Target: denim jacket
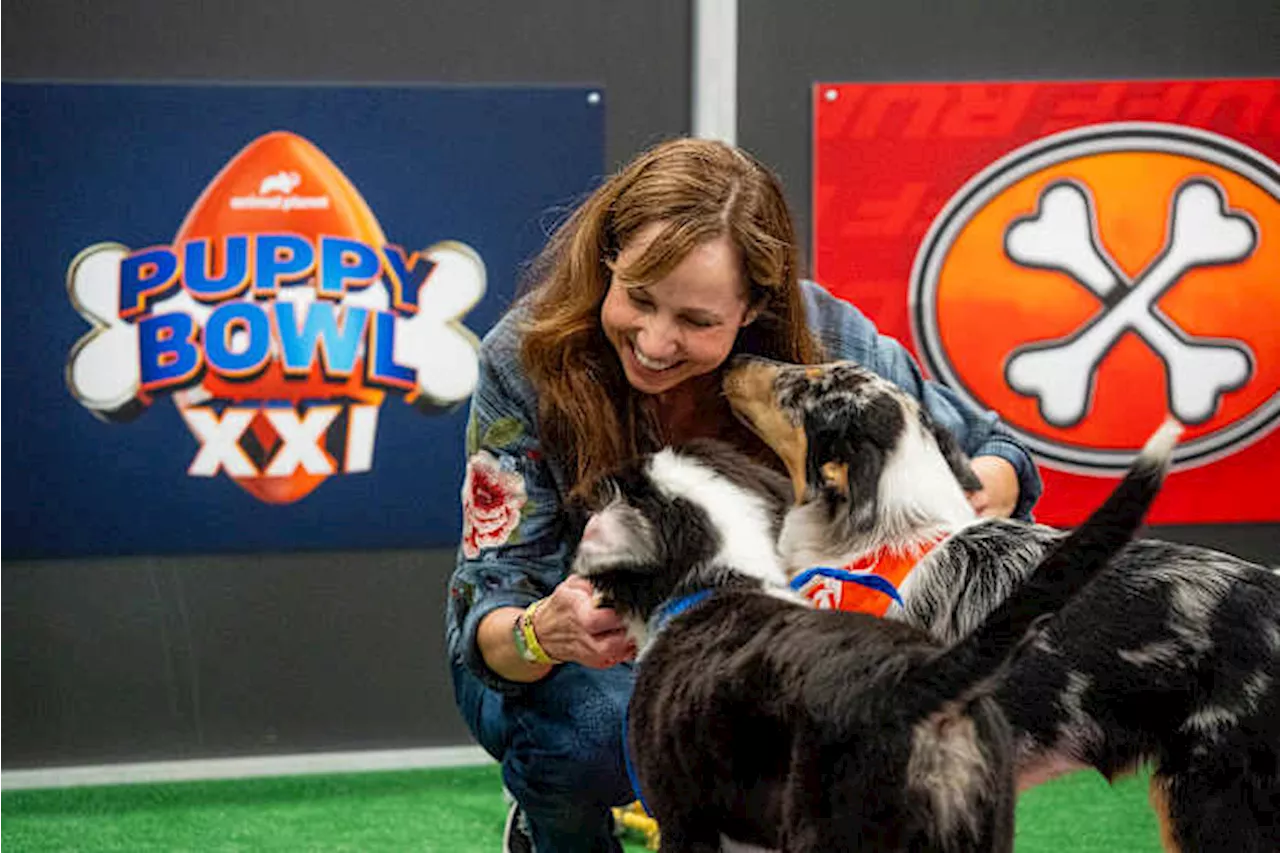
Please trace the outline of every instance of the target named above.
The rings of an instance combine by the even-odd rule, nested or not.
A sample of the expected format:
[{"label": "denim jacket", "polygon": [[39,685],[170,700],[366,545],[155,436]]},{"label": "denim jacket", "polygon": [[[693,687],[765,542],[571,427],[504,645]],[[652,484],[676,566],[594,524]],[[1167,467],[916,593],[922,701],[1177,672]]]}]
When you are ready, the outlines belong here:
[{"label": "denim jacket", "polygon": [[[563,471],[539,446],[536,396],[519,360],[521,311],[518,305],[494,326],[481,343],[479,380],[472,399],[467,432],[467,474],[463,485],[464,529],[447,603],[446,635],[450,655],[493,688],[512,695],[524,687],[495,675],[484,663],[477,642],[477,627],[487,613],[505,606],[523,607],[548,594],[565,578],[576,543],[561,505],[570,488]],[[935,420],[951,430],[969,456],[996,455],[1010,462],[1018,474],[1019,497],[1014,516],[1027,519],[1043,487],[1028,451],[999,422],[996,414],[972,409],[947,388],[925,379],[909,352],[894,339],[880,335],[873,324],[854,306],[834,297],[813,282],[802,282],[809,324],[830,360],[856,360],[918,397]]]}]

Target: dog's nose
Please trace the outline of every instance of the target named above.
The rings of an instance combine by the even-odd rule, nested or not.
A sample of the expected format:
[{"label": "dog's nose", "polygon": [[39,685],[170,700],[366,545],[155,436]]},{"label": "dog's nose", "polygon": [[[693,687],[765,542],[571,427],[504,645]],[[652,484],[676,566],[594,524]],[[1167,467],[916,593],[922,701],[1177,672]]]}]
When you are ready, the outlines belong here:
[{"label": "dog's nose", "polygon": [[729,361],[729,369],[734,370],[754,364],[762,366],[777,364],[777,362],[762,356],[751,354],[736,354]]},{"label": "dog's nose", "polygon": [[754,405],[770,407],[776,378],[784,365],[766,358],[752,355],[738,355],[731,360],[729,368],[725,373],[721,383],[722,391],[739,416],[744,416],[743,407]]},{"label": "dog's nose", "polygon": [[739,354],[731,358],[724,376],[723,385],[726,391],[746,385],[754,386],[761,383],[768,384],[785,365],[781,362],[775,361],[765,357],[748,354]]}]

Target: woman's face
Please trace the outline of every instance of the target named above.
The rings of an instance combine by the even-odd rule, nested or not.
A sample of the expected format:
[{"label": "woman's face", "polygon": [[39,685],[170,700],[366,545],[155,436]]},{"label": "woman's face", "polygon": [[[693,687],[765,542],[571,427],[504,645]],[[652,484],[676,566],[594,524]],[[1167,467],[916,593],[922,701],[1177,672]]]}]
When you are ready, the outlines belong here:
[{"label": "woman's face", "polygon": [[[662,394],[690,378],[714,371],[727,359],[740,329],[755,317],[749,309],[740,255],[728,238],[723,236],[697,246],[664,278],[641,286],[625,280],[614,272],[601,311],[601,323],[606,336],[617,352],[629,383],[641,393]],[[662,230],[662,223],[655,223],[641,230],[620,252],[615,267],[620,270],[642,255],[651,240]]]}]

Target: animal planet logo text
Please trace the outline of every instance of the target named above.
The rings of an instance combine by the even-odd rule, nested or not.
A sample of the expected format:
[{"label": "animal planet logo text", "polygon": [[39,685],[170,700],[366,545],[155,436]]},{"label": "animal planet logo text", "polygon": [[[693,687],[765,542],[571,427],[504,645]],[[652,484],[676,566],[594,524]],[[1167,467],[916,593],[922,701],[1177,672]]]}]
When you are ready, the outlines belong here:
[{"label": "animal planet logo text", "polygon": [[1089,126],[1043,138],[1008,154],[967,183],[939,214],[921,246],[912,276],[913,318],[924,358],[933,372],[977,404],[999,410],[1007,423],[1037,452],[1067,468],[1115,471],[1130,463],[1146,427],[1170,410],[1188,429],[1174,456],[1181,467],[1210,463],[1267,434],[1280,416],[1280,342],[1274,326],[1274,279],[1280,260],[1272,234],[1280,228],[1280,167],[1256,151],[1218,134],[1175,125],[1131,122]]},{"label": "animal planet logo text", "polygon": [[74,398],[105,421],[135,418],[161,394],[169,394],[200,445],[187,474],[209,478],[222,472],[265,503],[288,503],[301,499],[331,475],[366,472],[372,468],[379,408],[389,391],[428,413],[468,398],[478,380],[477,340],[460,322],[485,292],[484,266],[473,249],[449,240],[415,253],[388,242],[363,198],[330,160],[311,143],[292,133],[274,132],[253,141],[229,161],[196,201],[172,243],[133,250],[114,242],[91,246],[71,262],[67,286],[73,305],[95,327],[71,350],[66,377]]},{"label": "animal planet logo text", "polygon": [[241,196],[233,196],[230,200],[230,207],[234,210],[246,210],[250,209],[287,211],[305,209],[328,209],[330,202],[329,195],[308,196],[294,195],[295,191],[301,182],[301,177],[297,171],[281,171],[263,178],[260,183],[256,194]]}]

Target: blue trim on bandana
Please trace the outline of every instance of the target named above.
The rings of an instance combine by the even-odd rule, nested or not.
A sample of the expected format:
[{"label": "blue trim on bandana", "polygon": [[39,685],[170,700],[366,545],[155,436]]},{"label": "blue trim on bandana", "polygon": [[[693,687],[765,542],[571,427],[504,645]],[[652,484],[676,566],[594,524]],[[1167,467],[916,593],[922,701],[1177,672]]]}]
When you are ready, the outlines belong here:
[{"label": "blue trim on bandana", "polygon": [[790,585],[793,590],[800,591],[816,576],[828,577],[839,581],[852,583],[869,588],[887,595],[901,607],[905,605],[895,585],[884,577],[871,573],[849,571],[827,567],[814,567],[803,572],[791,581]]},{"label": "blue trim on bandana", "polygon": [[[713,589],[705,589],[666,602],[657,609],[652,620],[655,634],[663,628],[670,620],[683,613],[710,597],[713,593]],[[623,755],[626,772],[634,794],[648,814],[653,816],[644,798],[632,761],[629,742],[629,701],[623,710]]]}]

